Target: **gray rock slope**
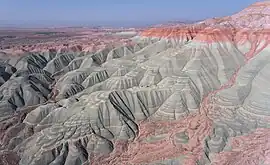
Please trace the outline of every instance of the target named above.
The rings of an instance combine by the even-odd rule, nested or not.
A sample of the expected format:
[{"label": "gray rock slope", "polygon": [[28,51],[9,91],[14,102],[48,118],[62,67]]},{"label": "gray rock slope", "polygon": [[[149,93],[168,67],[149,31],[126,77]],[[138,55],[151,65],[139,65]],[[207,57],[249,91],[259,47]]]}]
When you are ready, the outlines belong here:
[{"label": "gray rock slope", "polygon": [[207,140],[207,144],[205,148],[209,157],[211,158],[213,154],[223,151],[230,151],[231,149],[230,142],[229,144],[231,138],[237,136],[246,135],[258,128],[269,128],[270,110],[270,86],[269,82],[270,70],[270,59],[269,48],[267,48],[262,51],[256,55],[256,57],[251,60],[239,70],[239,71],[234,84],[229,88],[220,91],[211,98],[211,103],[215,108],[210,111],[209,116],[215,123],[215,127],[213,133]]},{"label": "gray rock slope", "polygon": [[[210,117],[214,120],[216,124],[214,133],[206,141],[207,145],[205,149],[209,154],[221,151],[226,147],[227,139],[260,126],[267,127],[263,120],[263,116],[268,116],[269,105],[267,103],[270,99],[266,88],[262,91],[257,87],[262,86],[266,87],[270,84],[266,80],[269,75],[269,53],[263,52],[255,59],[244,65],[244,55],[235,45],[228,43],[224,44],[216,43],[208,44],[192,41],[180,45],[169,39],[161,39],[139,38],[134,45],[124,46],[113,48],[108,48],[89,54],[72,50],[64,52],[49,51],[45,53],[30,54],[19,60],[14,67],[4,63],[0,65],[1,76],[0,87],[0,118],[2,122],[10,122],[10,118],[15,114],[26,113],[19,123],[12,123],[5,129],[6,133],[2,135],[2,139],[10,139],[2,142],[3,148],[13,150],[21,157],[19,165],[74,165],[91,162],[91,154],[108,154],[114,150],[114,140],[133,140],[139,134],[138,123],[144,119],[159,120],[173,120],[180,119],[197,111],[204,97],[209,93],[227,83],[240,66],[240,71],[237,77],[235,85],[219,92],[212,99],[218,110],[210,113]],[[8,130],[16,130],[11,136]],[[229,128],[235,131],[228,133]],[[217,139],[222,136],[227,138]]]}]

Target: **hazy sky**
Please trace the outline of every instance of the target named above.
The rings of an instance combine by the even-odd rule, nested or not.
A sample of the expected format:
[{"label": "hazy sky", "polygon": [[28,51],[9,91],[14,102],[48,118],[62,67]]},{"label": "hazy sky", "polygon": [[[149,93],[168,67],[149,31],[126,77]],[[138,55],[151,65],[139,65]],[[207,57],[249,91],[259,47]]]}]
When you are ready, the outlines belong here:
[{"label": "hazy sky", "polygon": [[191,20],[196,20],[211,17],[215,17],[233,14],[234,13],[242,9],[255,2],[257,0],[0,0],[0,25],[7,24],[41,25],[111,25],[132,25],[149,23],[150,24],[159,23],[163,21],[178,20],[184,19]]}]

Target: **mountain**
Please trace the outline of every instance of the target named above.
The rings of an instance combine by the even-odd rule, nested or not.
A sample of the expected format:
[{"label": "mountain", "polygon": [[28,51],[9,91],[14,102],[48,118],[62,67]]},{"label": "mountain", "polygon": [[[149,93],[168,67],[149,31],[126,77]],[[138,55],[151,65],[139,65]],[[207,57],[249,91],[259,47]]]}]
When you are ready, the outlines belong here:
[{"label": "mountain", "polygon": [[8,60],[0,63],[1,78],[0,85],[0,141],[2,146],[0,154],[0,164],[41,165],[55,165],[62,164],[66,165],[89,164],[93,165],[140,164],[168,164],[202,165],[213,164],[226,165],[230,164],[245,165],[269,164],[270,139],[270,85],[269,81],[270,73],[270,19],[269,15],[270,1],[256,3],[234,15],[220,18],[215,18],[188,24],[178,23],[171,25],[151,27],[131,38],[131,42],[117,46],[109,46],[94,52],[85,52],[81,49],[50,50],[26,54],[14,65],[8,64]]}]

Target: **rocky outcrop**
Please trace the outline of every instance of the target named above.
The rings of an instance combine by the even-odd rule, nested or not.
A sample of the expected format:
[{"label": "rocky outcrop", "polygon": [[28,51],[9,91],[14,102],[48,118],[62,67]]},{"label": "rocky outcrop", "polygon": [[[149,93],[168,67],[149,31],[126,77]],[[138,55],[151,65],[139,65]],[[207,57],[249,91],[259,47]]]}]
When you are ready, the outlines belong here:
[{"label": "rocky outcrop", "polygon": [[[255,157],[245,152],[241,155],[237,149],[242,148],[253,153],[260,152],[257,156],[267,163],[268,145],[262,147],[262,140],[266,141],[268,134],[261,131],[269,128],[269,84],[267,80],[269,76],[269,47],[270,39],[268,30],[249,29],[249,25],[240,24],[248,28],[242,29],[233,22],[227,23],[242,12],[233,16],[210,20],[189,25],[182,25],[178,27],[157,27],[146,30],[138,36],[132,38],[133,43],[115,47],[108,47],[92,53],[84,52],[81,47],[36,53],[32,53],[18,60],[16,65],[12,66],[4,62],[0,64],[1,77],[0,96],[0,138],[2,146],[1,150],[9,150],[5,155],[20,156],[19,165],[89,164],[155,164],[214,164],[220,161],[224,164],[248,164]],[[269,2],[256,4],[241,12],[257,10],[259,5],[263,13],[268,11],[262,8]],[[244,145],[236,146],[237,138]],[[230,158],[230,153],[236,153],[237,157]],[[261,147],[250,148],[249,145],[256,146],[256,144]],[[250,139],[246,143],[243,139]],[[253,136],[261,141],[256,141]],[[227,159],[222,159],[223,154]],[[214,22],[214,26],[209,25]]]},{"label": "rocky outcrop", "polygon": [[[15,124],[10,128],[22,127],[23,132],[31,128],[33,133],[29,135],[27,139],[23,139],[26,135],[19,131],[15,137],[9,137],[13,140],[21,139],[11,144],[7,143],[6,146],[10,146],[21,157],[20,164],[58,164],[64,162],[74,164],[78,162],[88,162],[94,159],[90,156],[100,154],[105,155],[111,153],[116,147],[113,141],[120,140],[126,140],[131,141],[137,138],[140,132],[139,123],[147,119],[157,121],[180,120],[199,112],[200,106],[205,96],[209,93],[217,89],[227,82],[237,69],[244,64],[245,56],[233,43],[222,44],[217,42],[208,44],[194,39],[178,48],[173,41],[164,38],[152,39],[142,37],[137,39],[137,44],[119,47],[110,50],[105,49],[92,54],[84,54],[71,51],[67,53],[58,53],[44,57],[39,55],[33,54],[21,59],[16,66],[18,70],[10,80],[10,84],[3,84],[9,86],[17,84],[16,88],[21,89],[20,85],[25,83],[25,77],[33,77],[29,83],[41,83],[32,88],[36,90],[34,97],[18,97],[18,93],[23,95],[24,89],[15,94],[12,104],[22,107],[43,104],[28,111],[26,116],[21,125]],[[54,98],[57,102],[42,104]],[[12,114],[18,107],[13,107]],[[42,98],[37,94],[44,94]],[[18,83],[18,79],[23,82]]]}]

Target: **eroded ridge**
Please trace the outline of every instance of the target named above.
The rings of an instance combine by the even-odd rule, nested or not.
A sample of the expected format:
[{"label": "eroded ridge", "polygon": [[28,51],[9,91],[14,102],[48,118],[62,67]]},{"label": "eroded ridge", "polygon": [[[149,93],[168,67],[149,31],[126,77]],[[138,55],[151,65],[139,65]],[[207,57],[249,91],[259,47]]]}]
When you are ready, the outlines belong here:
[{"label": "eroded ridge", "polygon": [[[181,49],[175,48],[170,40],[164,39],[149,40],[142,37],[141,41],[149,43],[140,50],[135,51],[130,48],[119,48],[108,51],[101,51],[92,55],[76,56],[66,55],[76,61],[80,61],[83,56],[87,60],[79,62],[76,68],[66,73],[58,69],[58,74],[52,70],[47,70],[57,78],[54,88],[59,92],[53,92],[55,98],[59,102],[43,105],[31,111],[25,118],[23,123],[31,128],[34,134],[13,149],[22,157],[20,164],[57,164],[63,161],[73,164],[79,162],[113,164],[118,161],[137,164],[156,161],[160,161],[159,153],[168,152],[164,157],[169,159],[182,153],[187,156],[182,162],[197,161],[203,156],[203,142],[205,138],[211,131],[211,121],[204,116],[198,115],[201,103],[209,92],[216,90],[230,78],[245,61],[244,55],[232,44],[222,45],[218,43],[207,44],[196,41],[183,45]],[[138,148],[149,148],[144,153],[152,152],[152,160],[147,160],[138,154]],[[117,148],[127,144],[130,149],[120,156]],[[155,153],[158,149],[155,144],[160,144],[165,149]],[[155,125],[160,125],[159,133],[154,129]],[[60,63],[63,69],[70,64]],[[136,160],[132,161],[128,159],[133,157],[137,155]],[[61,55],[51,60],[60,59]],[[25,155],[33,155],[31,158]],[[73,60],[69,60],[71,65]],[[103,157],[101,161],[99,155]]]},{"label": "eroded ridge", "polygon": [[[95,52],[85,52],[80,49],[72,49],[50,50],[44,52],[28,54],[22,58],[13,66],[4,61],[0,63],[0,90],[4,95],[0,95],[1,149],[0,157],[12,157],[21,165],[96,164],[188,164],[192,165],[197,164],[203,165],[210,164],[269,164],[267,156],[269,148],[267,143],[270,116],[269,111],[270,91],[268,78],[270,74],[270,62],[269,31],[265,29],[252,28],[248,26],[244,29],[232,21],[224,22],[233,16],[194,24],[175,27],[157,27],[144,31],[141,35],[132,38],[132,43],[114,47],[108,46]],[[257,3],[249,9],[267,11],[264,7],[269,3]],[[210,22],[214,22],[214,26],[210,26]]]}]

